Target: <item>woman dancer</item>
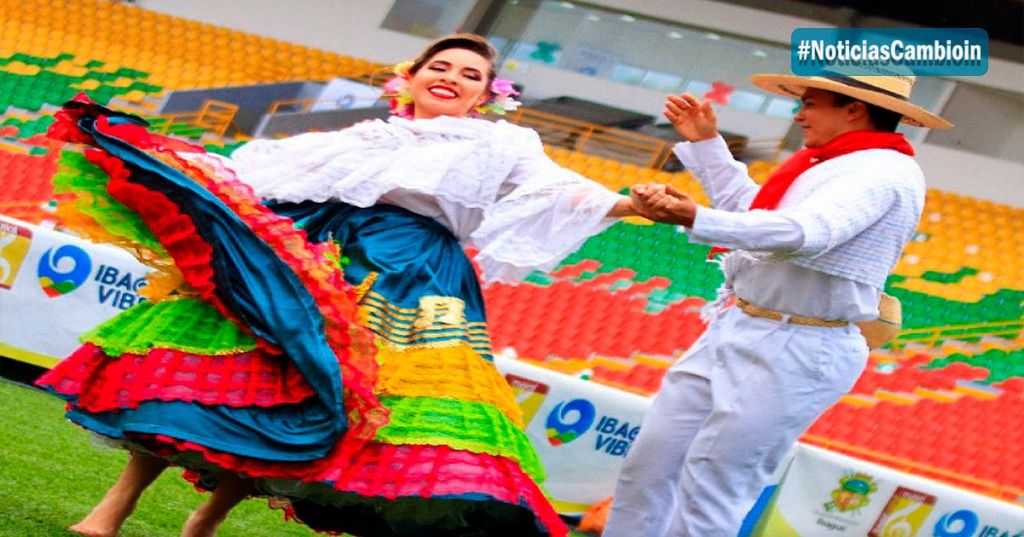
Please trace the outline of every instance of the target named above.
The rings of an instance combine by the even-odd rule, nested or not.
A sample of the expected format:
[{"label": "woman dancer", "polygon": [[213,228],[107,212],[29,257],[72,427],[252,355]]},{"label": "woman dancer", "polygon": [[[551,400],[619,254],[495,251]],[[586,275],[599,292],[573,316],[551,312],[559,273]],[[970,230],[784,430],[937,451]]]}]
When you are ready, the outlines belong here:
[{"label": "woman dancer", "polygon": [[[549,269],[616,218],[634,214],[629,200],[550,162],[535,132],[506,123],[473,118],[470,114],[510,102],[511,86],[494,78],[494,48],[478,35],[458,34],[435,41],[387,87],[396,94],[393,119],[362,123],[337,132],[307,134],[280,141],[253,141],[223,161],[187,145],[146,133],[134,119],[92,105],[69,103],[54,135],[98,146],[88,156],[110,176],[105,188],[116,201],[142,217],[131,239],[148,247],[149,258],[171,257],[184,283],[168,296],[131,309],[87,334],[86,345],[38,381],[71,403],[68,418],[133,450],[127,470],[96,509],[71,529],[89,535],[114,535],[147,485],[169,464],[185,466],[190,480],[215,493],[186,523],[182,535],[210,535],[236,503],[251,493],[281,498],[288,513],[317,530],[367,535],[562,535],[567,531],[538,486],[544,473],[522,430],[522,417],[508,385],[492,365],[480,284],[462,246],[473,246],[484,281],[517,280],[537,269]],[[348,263],[340,271],[335,243]]]}]

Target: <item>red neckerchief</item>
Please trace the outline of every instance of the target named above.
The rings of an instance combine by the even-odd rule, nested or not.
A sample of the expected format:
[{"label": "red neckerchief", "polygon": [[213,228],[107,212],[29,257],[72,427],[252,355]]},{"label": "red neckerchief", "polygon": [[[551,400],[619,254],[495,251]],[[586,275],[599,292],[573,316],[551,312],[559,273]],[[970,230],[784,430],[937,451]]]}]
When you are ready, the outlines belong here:
[{"label": "red neckerchief", "polygon": [[[775,210],[794,181],[802,174],[815,165],[830,159],[857,151],[871,149],[893,149],[909,156],[915,155],[914,149],[901,133],[892,133],[864,130],[857,130],[838,135],[823,146],[816,148],[805,148],[791,155],[770,177],[762,186],[751,203],[749,210],[761,209],[766,210]],[[727,248],[713,247],[709,253],[709,259],[719,252],[727,252]]]}]

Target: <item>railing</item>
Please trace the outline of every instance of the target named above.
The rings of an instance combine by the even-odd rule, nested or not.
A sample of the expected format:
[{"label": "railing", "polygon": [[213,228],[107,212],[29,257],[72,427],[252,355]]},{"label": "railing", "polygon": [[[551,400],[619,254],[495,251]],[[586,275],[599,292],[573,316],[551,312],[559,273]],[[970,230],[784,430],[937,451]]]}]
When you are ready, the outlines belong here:
[{"label": "railing", "polygon": [[286,99],[273,102],[267,112],[267,115],[273,115],[281,113],[308,113],[317,102],[315,99]]},{"label": "railing", "polygon": [[897,354],[903,354],[908,343],[919,343],[929,347],[934,347],[944,340],[953,339],[975,338],[987,336],[1005,338],[1011,340],[1019,340],[1024,339],[1024,319],[1015,320],[968,324],[903,330],[890,345],[892,350]]},{"label": "railing", "polygon": [[223,137],[233,124],[233,120],[239,109],[238,105],[226,102],[208,99],[200,110],[192,112],[185,112],[165,114],[160,117],[165,121],[154,121],[153,129],[162,134],[169,133],[173,125],[187,125],[200,128],[219,137]]},{"label": "railing", "polygon": [[669,145],[666,141],[654,137],[599,125],[566,117],[525,108],[521,108],[506,118],[512,122],[534,129],[540,136],[542,141],[547,144],[593,155],[652,168],[661,167],[667,157]]}]

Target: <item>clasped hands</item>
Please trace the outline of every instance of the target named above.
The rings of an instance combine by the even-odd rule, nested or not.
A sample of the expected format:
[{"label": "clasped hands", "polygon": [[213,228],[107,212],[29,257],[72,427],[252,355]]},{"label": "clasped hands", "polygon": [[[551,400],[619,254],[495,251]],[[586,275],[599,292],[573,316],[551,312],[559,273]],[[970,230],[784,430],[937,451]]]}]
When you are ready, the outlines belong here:
[{"label": "clasped hands", "polygon": [[697,203],[687,194],[676,189],[670,185],[654,184],[638,184],[631,188],[630,194],[633,210],[639,215],[654,221],[665,223],[692,227],[698,207]]}]

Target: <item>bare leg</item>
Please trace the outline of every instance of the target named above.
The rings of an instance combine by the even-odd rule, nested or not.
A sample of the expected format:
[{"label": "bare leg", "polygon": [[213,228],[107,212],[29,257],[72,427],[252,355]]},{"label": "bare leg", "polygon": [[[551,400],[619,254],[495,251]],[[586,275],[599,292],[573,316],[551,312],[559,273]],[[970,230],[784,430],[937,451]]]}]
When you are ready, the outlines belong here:
[{"label": "bare leg", "polygon": [[67,529],[73,532],[92,537],[115,537],[121,526],[134,509],[141,494],[160,474],[169,465],[163,459],[143,454],[133,453],[128,464],[118,479],[98,505],[82,520]]},{"label": "bare leg", "polygon": [[214,537],[218,527],[224,520],[232,508],[252,493],[253,486],[251,481],[228,473],[220,482],[207,502],[202,505],[189,517],[182,530],[181,537]]}]

